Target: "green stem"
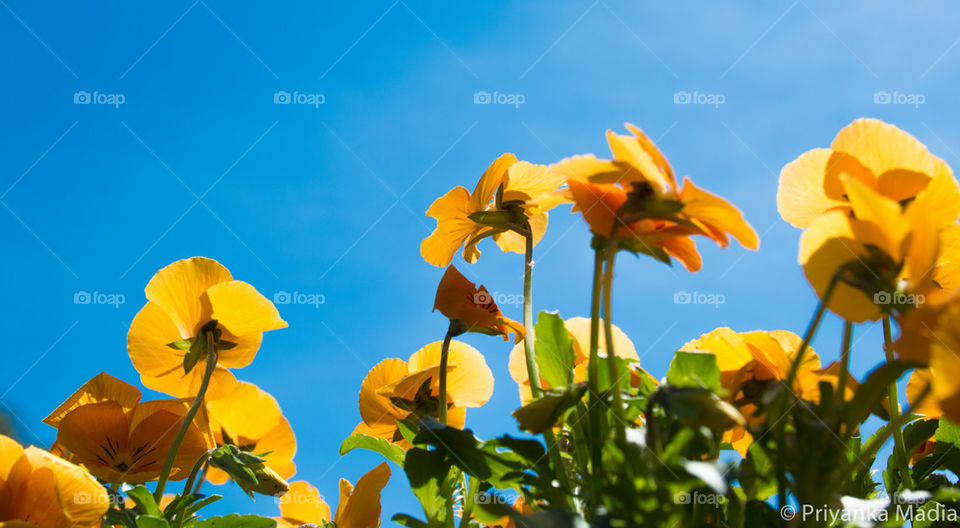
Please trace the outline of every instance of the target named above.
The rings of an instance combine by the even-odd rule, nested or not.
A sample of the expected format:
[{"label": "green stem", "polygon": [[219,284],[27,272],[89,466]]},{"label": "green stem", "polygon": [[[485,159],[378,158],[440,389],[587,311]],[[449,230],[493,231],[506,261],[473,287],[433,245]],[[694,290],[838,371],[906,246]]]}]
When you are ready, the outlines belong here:
[{"label": "green stem", "polygon": [[838,382],[838,398],[842,408],[845,402],[845,392],[849,375],[849,369],[851,346],[853,330],[853,323],[846,321],[844,325],[841,354],[840,370],[840,374]]},{"label": "green stem", "polygon": [[[205,468],[209,458],[216,449],[214,448],[209,450],[199,457],[197,461],[194,465],[188,478],[180,495],[184,497],[193,493],[194,484],[201,471],[201,468]],[[177,528],[182,528],[184,520],[183,515],[178,515]],[[159,501],[157,503],[159,506]]]},{"label": "green stem", "polygon": [[601,398],[599,387],[599,371],[600,363],[599,354],[600,308],[603,274],[603,267],[605,259],[602,249],[596,249],[595,254],[592,284],[590,340],[588,371],[589,405],[588,412],[591,438],[589,443],[590,447],[592,474],[594,478],[595,491],[599,492],[602,473],[602,449],[605,436],[602,432]]},{"label": "green stem", "polygon": [[613,396],[613,413],[615,417],[615,430],[621,445],[625,444],[626,438],[625,420],[623,406],[622,395],[620,389],[620,380],[618,358],[615,353],[612,326],[611,297],[614,263],[618,247],[619,236],[615,233],[611,238],[609,245],[603,283],[603,320],[604,324],[608,371],[610,379],[610,390]]},{"label": "green stem", "polygon": [[442,425],[447,425],[447,371],[449,355],[449,349],[452,337],[453,325],[452,320],[446,334],[442,345],[440,362],[439,383],[439,418]]},{"label": "green stem", "polygon": [[777,460],[778,498],[778,504],[781,508],[787,505],[786,498],[787,481],[786,477],[785,442],[787,421],[785,415],[787,411],[787,402],[788,394],[792,394],[792,389],[798,368],[802,363],[803,356],[821,322],[831,298],[841,277],[839,269],[831,279],[805,333],[801,344],[792,362],[791,368],[784,383],[785,390],[781,391],[778,400],[776,419],[775,439],[778,452]]},{"label": "green stem", "polygon": [[216,341],[212,331],[207,331],[207,353],[205,371],[197,394],[188,410],[172,443],[159,476],[154,495],[155,500],[159,505],[178,450],[188,429],[192,424],[195,416],[202,405],[205,394],[217,363],[217,354]]},{"label": "green stem", "polygon": [[[895,443],[895,452],[894,454],[904,489],[913,489],[913,484],[908,464],[909,462],[901,427],[897,427],[893,432]],[[884,349],[887,363],[895,360],[894,355],[891,325],[889,316],[885,316],[882,321],[884,341]],[[896,379],[889,386],[888,394],[891,422],[898,419],[900,412],[898,398],[898,385]]]},{"label": "green stem", "polygon": [[[479,487],[479,479],[469,476],[469,483],[466,488],[466,495],[464,498],[464,507],[461,514],[460,528],[469,528],[477,492]],[[468,478],[465,473],[464,475],[464,479]]]},{"label": "green stem", "polygon": [[[533,233],[526,233],[525,239],[524,285],[523,298],[523,314],[525,334],[524,340],[524,348],[529,382],[533,399],[541,398],[543,392],[540,383],[540,377],[535,355],[533,314],[532,303]],[[571,489],[569,481],[556,438],[551,427],[547,428],[543,434],[550,460],[555,469],[555,473],[559,481],[567,491]]]}]

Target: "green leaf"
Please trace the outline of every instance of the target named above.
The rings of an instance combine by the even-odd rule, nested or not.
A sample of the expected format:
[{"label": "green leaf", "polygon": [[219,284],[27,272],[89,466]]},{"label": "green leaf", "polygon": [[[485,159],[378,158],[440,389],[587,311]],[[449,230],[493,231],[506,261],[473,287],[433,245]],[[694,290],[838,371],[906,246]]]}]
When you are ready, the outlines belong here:
[{"label": "green leaf", "polygon": [[429,521],[443,520],[443,510],[446,499],[441,492],[441,487],[450,472],[451,466],[442,451],[429,451],[418,448],[412,448],[407,453],[404,467],[411,489],[420,502]]},{"label": "green leaf", "polygon": [[579,403],[586,390],[586,386],[581,384],[568,387],[562,391],[548,391],[540,398],[518,409],[512,413],[519,425],[520,429],[536,434],[539,434],[553,427],[567,411]]},{"label": "green leaf", "polygon": [[276,528],[276,521],[273,519],[256,515],[247,515],[231,514],[229,515],[209,518],[201,521],[194,521],[186,525],[189,528]]},{"label": "green leaf", "polygon": [[428,528],[428,524],[407,514],[400,513],[393,516],[391,520],[400,525],[410,528]]},{"label": "green leaf", "polygon": [[340,455],[344,455],[355,449],[364,449],[376,452],[382,455],[402,468],[404,464],[405,451],[400,447],[395,444],[391,443],[384,438],[374,437],[362,434],[354,434],[343,441],[340,447]]},{"label": "green leaf", "polygon": [[666,376],[668,384],[678,387],[697,388],[708,389],[716,393],[721,392],[720,371],[714,354],[683,352],[677,351],[673,359]]},{"label": "green leaf", "polygon": [[163,518],[151,515],[140,515],[137,519],[137,528],[169,528],[168,522]]},{"label": "green leaf", "polygon": [[943,442],[952,444],[955,446],[960,447],[960,425],[956,424],[945,417],[941,417],[938,424],[935,435],[936,442]]},{"label": "green leaf", "polygon": [[764,500],[777,492],[777,485],[776,470],[773,463],[759,444],[755,443],[748,448],[746,459],[740,464],[740,473],[738,478],[748,500]]},{"label": "green leaf", "polygon": [[207,347],[207,338],[205,332],[200,332],[191,344],[188,351],[184,357],[183,363],[184,373],[189,374],[199,361],[205,355]]},{"label": "green leaf", "polygon": [[437,422],[425,421],[421,431],[417,438],[418,442],[436,447],[437,451],[446,455],[449,461],[470,475],[496,486],[510,486],[522,477],[523,471],[530,467],[520,457],[508,452],[498,452],[495,445],[487,445],[479,441],[469,429],[465,430],[443,426]]},{"label": "green leaf", "polygon": [[153,495],[144,485],[139,485],[126,492],[128,497],[134,502],[141,514],[162,517],[162,513],[154,499]]},{"label": "green leaf", "polygon": [[847,405],[846,413],[848,426],[853,429],[865,420],[871,413],[882,414],[881,403],[886,396],[891,383],[898,379],[907,370],[920,366],[920,364],[896,360],[883,364],[869,373],[864,382],[859,385],[853,398]]},{"label": "green leaf", "polygon": [[574,343],[559,314],[544,311],[539,314],[535,327],[535,357],[542,378],[552,387],[564,387],[572,382],[576,355],[574,349]]},{"label": "green leaf", "polygon": [[195,338],[187,338],[168,343],[167,346],[176,350],[186,351],[190,349]]}]

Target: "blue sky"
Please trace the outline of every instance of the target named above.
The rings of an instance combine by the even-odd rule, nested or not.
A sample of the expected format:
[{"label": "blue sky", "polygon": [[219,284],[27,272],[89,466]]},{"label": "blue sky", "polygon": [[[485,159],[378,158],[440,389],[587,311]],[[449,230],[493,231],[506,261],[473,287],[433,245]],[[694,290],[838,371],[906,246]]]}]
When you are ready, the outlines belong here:
[{"label": "blue sky", "polygon": [[[0,399],[24,442],[47,445],[56,434],[40,420],[80,384],[101,371],[138,382],[125,350],[126,328],[144,302],[143,288],[156,269],[193,254],[212,257],[269,296],[281,291],[323,295],[324,304],[279,306],[291,328],[269,333],[255,362],[236,374],[276,395],[299,438],[298,478],[310,480],[335,504],[338,477],[354,481],[380,460],[360,451],[339,458],[338,445],[359,421],[356,396],[367,369],[385,357],[404,357],[444,335],[445,320],[429,311],[441,272],[420,259],[419,242],[434,226],[423,213],[434,199],[455,185],[472,187],[486,165],[504,151],[540,164],[578,153],[608,154],[603,132],[631,120],[656,139],[679,173],[736,203],[763,238],[758,253],[700,243],[705,265],[697,274],[622,255],[614,299],[615,322],[633,338],[646,369],[662,377],[675,348],[718,326],[804,331],[816,300],[795,261],[799,231],[780,220],[774,204],[779,168],[809,148],[828,145],[836,131],[857,117],[873,115],[912,132],[951,165],[960,161],[960,126],[956,124],[959,10],[951,2],[641,2],[625,1],[428,3],[417,1],[236,3],[223,0],[89,3],[0,0],[0,231],[7,256],[0,263],[5,368],[0,369]],[[564,316],[588,315],[590,260],[588,231],[578,218],[558,208],[536,253],[534,309],[557,309]],[[484,437],[517,432],[509,413],[519,402],[507,369],[508,344],[483,336],[466,338],[485,354],[497,380],[493,400],[468,414],[468,424]],[[522,258],[487,245],[471,275],[502,295],[520,294]],[[880,328],[866,325],[855,331],[854,372],[861,376],[882,358]],[[385,520],[398,511],[418,512],[397,468],[383,500]],[[270,498],[251,503],[233,486],[216,510],[277,513]],[[839,351],[840,321],[829,317],[814,346],[827,362]],[[679,291],[724,295],[720,306],[673,304]],[[78,291],[124,296],[117,306],[73,303]],[[477,92],[488,92],[523,104],[473,104]],[[274,104],[281,91],[323,104]],[[678,92],[722,104],[674,104]],[[889,92],[893,104],[875,104],[878,92]],[[509,316],[520,319],[519,306],[502,306]]]}]

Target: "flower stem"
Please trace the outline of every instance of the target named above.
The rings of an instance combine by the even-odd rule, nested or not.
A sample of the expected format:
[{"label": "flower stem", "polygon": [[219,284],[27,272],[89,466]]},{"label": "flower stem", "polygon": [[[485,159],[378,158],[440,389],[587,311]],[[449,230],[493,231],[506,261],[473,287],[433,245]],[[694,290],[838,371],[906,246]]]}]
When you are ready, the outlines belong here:
[{"label": "flower stem", "polygon": [[160,474],[154,494],[155,500],[159,505],[178,450],[188,429],[192,424],[194,418],[202,405],[205,394],[217,363],[217,350],[215,338],[212,330],[206,332],[207,354],[204,374],[198,392],[189,408],[171,445]]},{"label": "flower stem", "polygon": [[[525,235],[526,245],[525,249],[523,307],[523,314],[525,334],[524,339],[524,349],[530,387],[534,399],[541,397],[543,392],[540,383],[539,370],[536,361],[534,343],[534,331],[532,300],[533,236],[531,231]],[[570,485],[560,452],[557,440],[551,428],[547,428],[543,434],[550,460],[555,469],[556,476],[563,487],[569,491]]]},{"label": "flower stem", "polygon": [[603,274],[603,267],[605,259],[602,249],[596,249],[592,283],[590,343],[588,370],[588,385],[590,397],[588,411],[591,437],[590,447],[592,472],[597,489],[599,489],[602,467],[602,419],[600,412],[602,408],[598,406],[601,398],[599,387],[599,371],[600,363],[599,356],[600,308]]},{"label": "flower stem", "polygon": [[442,425],[447,425],[447,371],[449,355],[449,349],[452,337],[453,327],[453,322],[451,321],[443,342],[441,350],[439,380],[439,418]]},{"label": "flower stem", "polygon": [[624,445],[626,438],[626,434],[622,395],[620,389],[620,379],[618,359],[615,353],[612,327],[611,296],[614,264],[619,238],[615,233],[611,238],[609,245],[603,283],[603,316],[605,335],[605,340],[608,370],[610,379],[610,390],[613,395],[613,413],[616,419],[614,425],[618,440]]},{"label": "flower stem", "polygon": [[849,373],[850,353],[853,330],[853,322],[845,321],[842,340],[840,368],[840,376],[838,382],[838,397],[842,408],[845,401],[845,394]]},{"label": "flower stem", "polygon": [[784,383],[785,388],[778,397],[775,435],[776,445],[778,451],[777,462],[778,496],[778,504],[781,508],[786,506],[786,492],[787,484],[784,453],[787,421],[785,415],[787,411],[787,394],[793,394],[792,389],[798,368],[802,363],[803,356],[818,328],[832,296],[841,277],[841,273],[839,269],[832,277],[812,318],[805,333],[801,344],[792,362],[791,368]]},{"label": "flower stem", "polygon": [[[216,449],[217,448],[212,448],[199,457],[192,470],[184,486],[181,496],[184,497],[196,492],[193,488],[196,481],[197,477],[201,472],[201,467],[205,475],[209,458]],[[184,522],[182,511],[177,523],[178,528],[182,527]],[[197,486],[199,489],[199,484]]]},{"label": "flower stem", "polygon": [[[893,434],[895,442],[894,454],[904,489],[913,489],[913,484],[909,468],[902,428],[898,426],[894,429]],[[889,316],[885,316],[882,321],[884,341],[884,349],[887,363],[894,361],[894,355],[891,325]],[[898,398],[898,385],[895,379],[889,386],[888,396],[891,422],[896,421],[900,413]]]}]

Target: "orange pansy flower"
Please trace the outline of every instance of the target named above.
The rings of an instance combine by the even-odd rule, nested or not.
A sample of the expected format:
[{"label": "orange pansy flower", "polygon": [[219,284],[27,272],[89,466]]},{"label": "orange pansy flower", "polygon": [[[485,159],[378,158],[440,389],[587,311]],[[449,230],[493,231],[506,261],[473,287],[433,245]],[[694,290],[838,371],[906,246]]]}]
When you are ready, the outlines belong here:
[{"label": "orange pansy flower", "polygon": [[[404,440],[397,427],[397,422],[411,416],[417,417],[428,416],[437,417],[439,409],[439,370],[442,342],[438,341],[428,345],[413,354],[408,361],[397,359],[385,359],[373,367],[362,382],[359,398],[359,405],[362,421],[352,433],[384,438],[406,449],[411,446]],[[448,425],[461,428],[465,425],[465,408],[482,406],[492,396],[494,378],[481,353],[467,344],[453,340],[450,344],[449,351],[447,384],[448,402]]]},{"label": "orange pansy flower", "polygon": [[184,372],[185,347],[196,340],[204,327],[214,321],[222,342],[230,344],[219,348],[217,363],[207,393],[210,398],[222,397],[234,389],[237,382],[228,369],[245,367],[252,362],[260,346],[263,332],[286,327],[275,306],[248,283],[234,280],[229,271],[215,260],[201,257],[194,257],[175,262],[161,269],[150,281],[145,290],[148,301],[133,320],[128,336],[128,352],[146,387],[177,397],[188,397],[196,394],[203,378],[206,350],[201,351],[198,364],[188,373]]},{"label": "orange pansy flower", "polygon": [[291,482],[289,491],[279,500],[281,516],[276,519],[279,528],[291,528],[307,524],[321,526],[331,521],[339,528],[377,528],[380,524],[381,507],[380,502],[381,492],[388,482],[391,475],[389,467],[386,463],[381,463],[358,480],[355,487],[345,479],[340,479],[339,487],[340,495],[337,509],[331,518],[331,510],[316,488],[304,481]]},{"label": "orange pansy flower", "polygon": [[101,519],[110,506],[108,492],[86,470],[38,448],[32,446],[24,448],[11,438],[0,435],[0,526],[14,528],[99,528]]},{"label": "orange pansy flower", "polygon": [[633,136],[620,135],[608,130],[607,137],[614,160],[601,160],[591,155],[568,158],[552,166],[551,171],[565,177],[570,187],[557,194],[575,202],[574,211],[580,211],[596,236],[609,238],[615,234],[622,238],[623,247],[636,252],[643,252],[668,262],[671,257],[680,260],[689,271],[698,271],[701,266],[701,258],[690,235],[703,235],[713,240],[721,247],[727,247],[731,235],[748,249],[757,249],[759,241],[756,234],[737,209],[727,201],[694,185],[687,177],[679,187],[669,162],[652,141],[639,129],[627,122],[626,126]]},{"label": "orange pansy flower", "polygon": [[[238,382],[234,391],[225,397],[205,402],[208,417],[217,446],[232,444],[237,446],[242,450],[264,457],[264,464],[283,479],[290,479],[296,473],[296,466],[293,460],[297,447],[296,439],[287,419],[283,416],[279,405],[273,397],[252,383]],[[211,467],[206,479],[215,484],[222,484],[228,481],[230,476],[216,467]]]},{"label": "orange pansy flower", "polygon": [[[168,452],[191,402],[189,399],[169,399],[142,402],[139,389],[102,372],[86,383],[42,421],[57,428],[57,448],[73,461],[82,464],[95,476],[107,482],[137,484],[157,479]],[[171,474],[171,480],[185,479],[197,459],[213,445],[208,428],[203,420],[197,420],[188,429],[175,459]]]},{"label": "orange pansy flower", "polygon": [[513,333],[516,341],[522,340],[524,330],[522,323],[504,317],[492,296],[483,285],[478,288],[451,265],[446,270],[436,292],[434,310],[438,310],[449,319],[459,321],[466,331],[483,333],[490,335],[502,335],[504,340],[508,340],[508,334]]},{"label": "orange pansy flower", "polygon": [[433,202],[425,214],[437,220],[437,228],[421,244],[421,254],[428,263],[440,267],[448,266],[456,252],[463,246],[463,258],[470,263],[476,262],[480,254],[476,243],[491,235],[503,251],[525,253],[525,240],[516,230],[528,223],[535,244],[543,237],[548,220],[547,211],[560,203],[552,193],[563,184],[563,178],[550,172],[547,167],[517,160],[515,155],[507,153],[502,155],[487,168],[472,193],[460,185]]}]

